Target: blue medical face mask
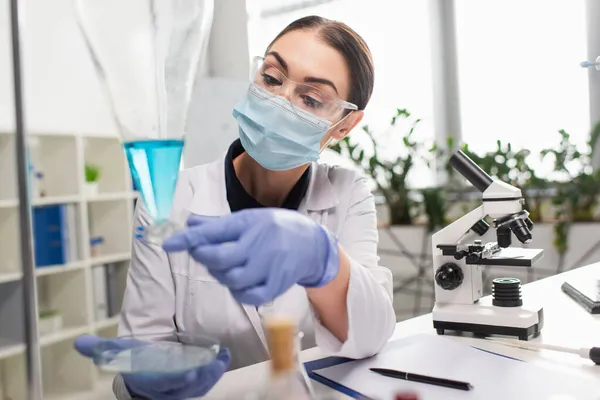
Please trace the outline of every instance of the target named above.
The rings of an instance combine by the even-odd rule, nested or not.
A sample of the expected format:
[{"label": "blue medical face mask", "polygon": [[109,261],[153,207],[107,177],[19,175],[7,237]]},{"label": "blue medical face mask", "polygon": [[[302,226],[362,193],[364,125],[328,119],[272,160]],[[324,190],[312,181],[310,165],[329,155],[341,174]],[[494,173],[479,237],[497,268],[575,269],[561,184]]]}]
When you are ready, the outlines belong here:
[{"label": "blue medical face mask", "polygon": [[278,171],[292,169],[307,163],[317,161],[320,153],[320,142],[332,125],[330,121],[319,118],[304,110],[294,107],[289,101],[282,97],[273,95],[255,84],[251,84],[248,91],[234,108],[233,115],[238,122],[241,142],[246,152],[257,162],[266,169]]}]

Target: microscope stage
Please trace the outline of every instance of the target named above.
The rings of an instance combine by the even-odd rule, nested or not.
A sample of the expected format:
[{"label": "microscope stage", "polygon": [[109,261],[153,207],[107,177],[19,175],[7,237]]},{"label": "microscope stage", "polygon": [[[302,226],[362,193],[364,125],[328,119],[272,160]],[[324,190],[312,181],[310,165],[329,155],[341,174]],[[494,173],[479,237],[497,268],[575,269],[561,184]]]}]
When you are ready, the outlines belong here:
[{"label": "microscope stage", "polygon": [[490,298],[482,298],[479,302],[471,305],[459,304],[435,304],[432,312],[434,327],[439,334],[444,334],[446,330],[464,332],[470,332],[477,335],[491,336],[491,335],[514,336],[522,340],[527,340],[540,332],[543,326],[543,310],[541,306],[529,305],[525,304],[520,307],[504,307],[494,306]]},{"label": "microscope stage", "polygon": [[492,266],[505,266],[526,267],[530,267],[540,260],[543,256],[543,249],[533,249],[509,247],[502,249],[491,257],[481,259],[475,262],[466,261],[466,264]]}]

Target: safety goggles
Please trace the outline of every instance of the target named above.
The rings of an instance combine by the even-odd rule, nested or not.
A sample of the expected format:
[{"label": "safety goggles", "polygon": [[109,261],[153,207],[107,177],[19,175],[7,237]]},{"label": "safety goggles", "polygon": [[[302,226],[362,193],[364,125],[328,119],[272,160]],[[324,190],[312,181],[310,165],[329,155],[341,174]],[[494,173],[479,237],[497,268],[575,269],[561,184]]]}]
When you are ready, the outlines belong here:
[{"label": "safety goggles", "polygon": [[357,106],[353,104],[338,98],[326,90],[321,89],[306,83],[301,83],[292,81],[282,72],[280,68],[261,57],[257,56],[253,60],[250,73],[250,81],[255,84],[261,87],[274,96],[282,96],[288,98],[293,105],[314,115],[320,118],[332,120],[340,116],[346,110],[357,110]]}]

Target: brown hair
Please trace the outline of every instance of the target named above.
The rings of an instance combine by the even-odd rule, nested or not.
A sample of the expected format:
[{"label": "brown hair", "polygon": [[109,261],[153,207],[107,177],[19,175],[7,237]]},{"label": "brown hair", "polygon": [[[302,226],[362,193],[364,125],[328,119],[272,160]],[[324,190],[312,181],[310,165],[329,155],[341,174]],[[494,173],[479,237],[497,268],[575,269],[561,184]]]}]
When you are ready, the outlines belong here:
[{"label": "brown hair", "polygon": [[353,30],[344,23],[327,19],[319,16],[308,16],[299,19],[291,23],[279,33],[273,41],[268,45],[267,52],[276,41],[287,33],[298,30],[316,30],[320,38],[327,44],[341,53],[345,60],[350,70],[350,74],[351,86],[348,101],[356,105],[359,110],[364,110],[372,94],[374,83],[374,67],[371,53],[365,41]]}]

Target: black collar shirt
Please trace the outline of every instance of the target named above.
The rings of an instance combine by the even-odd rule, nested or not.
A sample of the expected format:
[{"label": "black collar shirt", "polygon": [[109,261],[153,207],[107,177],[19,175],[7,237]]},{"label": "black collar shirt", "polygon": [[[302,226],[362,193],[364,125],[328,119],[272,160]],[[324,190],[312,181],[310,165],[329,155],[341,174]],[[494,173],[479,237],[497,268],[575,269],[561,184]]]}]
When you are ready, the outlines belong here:
[{"label": "black collar shirt", "polygon": [[[233,160],[245,151],[239,138],[230,145],[225,160],[225,175],[227,199],[231,212],[234,212],[246,209],[265,207],[245,191],[237,176],[234,167]],[[297,210],[301,203],[308,189],[310,178],[310,170],[310,165],[292,189],[280,208],[293,210]]]}]

